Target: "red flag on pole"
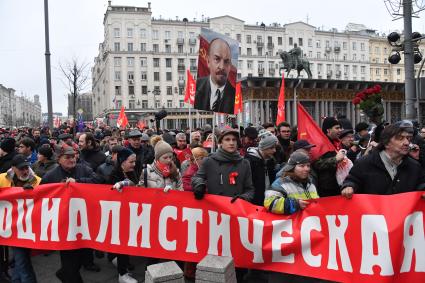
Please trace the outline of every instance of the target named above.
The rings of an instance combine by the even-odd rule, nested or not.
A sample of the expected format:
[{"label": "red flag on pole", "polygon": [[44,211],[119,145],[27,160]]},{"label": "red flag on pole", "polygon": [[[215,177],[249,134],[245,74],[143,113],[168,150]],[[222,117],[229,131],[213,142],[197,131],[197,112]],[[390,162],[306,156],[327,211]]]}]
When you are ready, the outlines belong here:
[{"label": "red flag on pole", "polygon": [[140,130],[144,130],[145,126],[145,123],[141,120],[139,120],[137,126]]},{"label": "red flag on pole", "polygon": [[316,160],[325,153],[331,151],[335,151],[335,148],[326,135],[322,131],[321,129],[300,103],[297,104],[298,124],[298,140],[302,139],[306,140],[310,143],[317,146],[311,149],[311,156],[312,162]]},{"label": "red flag on pole", "polygon": [[284,75],[282,72],[282,78],[280,90],[279,94],[277,112],[276,125],[279,125],[280,123],[285,121],[285,86]]},{"label": "red flag on pole", "polygon": [[241,84],[239,81],[236,85],[235,101],[234,106],[234,113],[235,115],[241,113],[243,110],[243,102],[241,88]]},{"label": "red flag on pole", "polygon": [[121,108],[117,121],[117,126],[120,127],[125,128],[128,124],[128,120],[126,116],[124,106],[121,106]]},{"label": "red flag on pole", "polygon": [[184,102],[186,103],[190,103],[192,105],[194,104],[194,100],[196,91],[196,83],[189,70],[187,70],[187,76],[186,93],[184,98]]}]

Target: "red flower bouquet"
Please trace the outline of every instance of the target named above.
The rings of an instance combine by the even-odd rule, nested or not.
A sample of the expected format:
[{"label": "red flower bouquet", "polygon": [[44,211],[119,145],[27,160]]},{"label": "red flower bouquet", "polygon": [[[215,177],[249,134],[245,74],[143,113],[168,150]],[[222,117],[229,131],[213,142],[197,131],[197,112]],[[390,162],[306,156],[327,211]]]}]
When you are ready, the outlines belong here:
[{"label": "red flower bouquet", "polygon": [[381,87],[379,84],[374,86],[366,89],[356,94],[352,101],[354,105],[359,107],[369,118],[371,122],[380,123],[384,114],[384,110],[382,102]]}]

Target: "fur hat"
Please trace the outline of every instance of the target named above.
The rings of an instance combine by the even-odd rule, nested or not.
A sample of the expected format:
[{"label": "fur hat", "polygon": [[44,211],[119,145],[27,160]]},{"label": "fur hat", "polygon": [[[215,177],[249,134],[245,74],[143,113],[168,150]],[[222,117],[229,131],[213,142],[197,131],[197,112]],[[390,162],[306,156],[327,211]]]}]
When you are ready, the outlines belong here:
[{"label": "fur hat", "polygon": [[118,151],[117,156],[117,163],[121,165],[127,158],[133,154],[134,154],[134,152],[128,148],[124,147],[122,149]]},{"label": "fur hat", "polygon": [[334,117],[326,117],[323,121],[322,126],[322,130],[325,135],[327,134],[327,130],[337,125],[340,125],[339,121]]},{"label": "fur hat", "polygon": [[165,154],[169,153],[173,153],[173,150],[171,146],[166,142],[162,141],[158,141],[155,146],[154,148],[155,154],[155,160],[159,160],[160,157]]}]

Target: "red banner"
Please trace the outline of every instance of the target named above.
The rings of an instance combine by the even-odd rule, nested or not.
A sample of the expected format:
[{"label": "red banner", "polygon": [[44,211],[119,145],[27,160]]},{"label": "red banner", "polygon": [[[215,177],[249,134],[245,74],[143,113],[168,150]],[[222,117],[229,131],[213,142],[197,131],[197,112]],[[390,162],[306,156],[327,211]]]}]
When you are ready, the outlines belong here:
[{"label": "red banner", "polygon": [[187,77],[186,90],[184,100],[185,103],[188,103],[192,105],[194,104],[195,95],[196,91],[196,83],[192,75],[191,74],[189,68],[187,71]]},{"label": "red banner", "polygon": [[127,188],[121,193],[111,190],[109,185],[75,184],[51,184],[40,186],[33,190],[24,190],[20,188],[4,188],[0,190],[0,245],[18,246],[42,249],[73,249],[87,247],[111,252],[188,261],[199,261],[207,254],[233,256],[236,266],[298,274],[342,282],[425,282],[425,247],[424,222],[425,200],[421,199],[422,192],[384,196],[372,195],[355,195],[351,201],[338,196],[315,200],[304,210],[291,216],[275,215],[242,200],[230,204],[230,198],[208,195],[201,201],[195,200],[192,193],[173,191],[166,193],[159,189]]},{"label": "red banner", "polygon": [[242,112],[243,110],[243,100],[241,88],[241,83],[239,82],[238,81],[236,85],[235,96],[234,113],[236,115]]},{"label": "red banner", "polygon": [[277,114],[276,123],[277,127],[281,122],[284,122],[286,118],[285,115],[285,84],[284,75],[282,71],[282,77],[281,84],[278,101]]}]

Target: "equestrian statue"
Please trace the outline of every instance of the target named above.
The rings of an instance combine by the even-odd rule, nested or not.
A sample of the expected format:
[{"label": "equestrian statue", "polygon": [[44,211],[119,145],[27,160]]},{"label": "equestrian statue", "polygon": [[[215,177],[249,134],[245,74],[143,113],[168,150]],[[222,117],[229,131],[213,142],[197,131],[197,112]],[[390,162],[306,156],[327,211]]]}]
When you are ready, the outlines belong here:
[{"label": "equestrian statue", "polygon": [[309,61],[303,58],[301,58],[302,56],[302,51],[300,47],[299,48],[295,42],[294,47],[294,48],[289,51],[288,52],[284,51],[279,54],[281,58],[284,66],[279,68],[279,74],[282,75],[282,69],[287,71],[287,76],[289,76],[289,74],[292,69],[296,70],[298,74],[297,79],[300,75],[300,73],[303,69],[307,74],[308,78],[312,78],[312,74],[310,69],[310,65]]}]

